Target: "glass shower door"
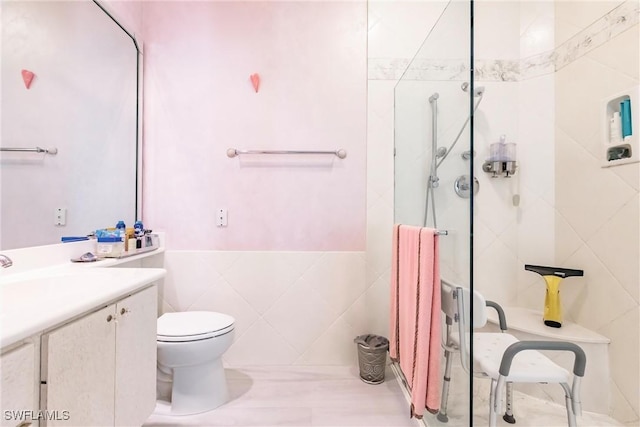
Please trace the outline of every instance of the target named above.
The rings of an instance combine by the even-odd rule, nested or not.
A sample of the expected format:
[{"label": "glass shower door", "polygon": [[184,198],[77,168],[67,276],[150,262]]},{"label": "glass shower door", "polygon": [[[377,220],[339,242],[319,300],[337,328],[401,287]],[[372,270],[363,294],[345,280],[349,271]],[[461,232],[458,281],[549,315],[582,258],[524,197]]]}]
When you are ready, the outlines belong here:
[{"label": "glass shower door", "polygon": [[[439,253],[441,278],[452,284],[468,288],[472,286],[471,178],[473,146],[470,114],[482,97],[471,83],[471,21],[472,5],[468,2],[451,1],[442,5],[441,14],[395,87],[394,94],[394,135],[395,149],[394,172],[394,223],[430,227],[440,230]],[[460,352],[450,352],[449,356],[451,365],[446,375],[452,381],[445,381],[438,415],[425,412],[426,425],[470,426],[470,375],[462,368]],[[446,352],[441,352],[440,376],[444,378],[446,367]]]}]

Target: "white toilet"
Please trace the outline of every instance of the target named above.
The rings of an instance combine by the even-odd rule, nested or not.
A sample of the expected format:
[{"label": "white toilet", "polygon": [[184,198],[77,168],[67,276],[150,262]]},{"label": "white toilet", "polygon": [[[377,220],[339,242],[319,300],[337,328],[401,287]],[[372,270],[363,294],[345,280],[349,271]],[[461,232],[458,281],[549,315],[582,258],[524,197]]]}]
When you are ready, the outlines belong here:
[{"label": "white toilet", "polygon": [[170,409],[165,410],[171,415],[188,415],[209,411],[225,403],[228,398],[227,386],[221,356],[232,344],[234,332],[234,318],[228,315],[214,312],[194,311],[190,312],[164,313],[157,321],[157,330],[158,396],[159,400],[170,401]]}]

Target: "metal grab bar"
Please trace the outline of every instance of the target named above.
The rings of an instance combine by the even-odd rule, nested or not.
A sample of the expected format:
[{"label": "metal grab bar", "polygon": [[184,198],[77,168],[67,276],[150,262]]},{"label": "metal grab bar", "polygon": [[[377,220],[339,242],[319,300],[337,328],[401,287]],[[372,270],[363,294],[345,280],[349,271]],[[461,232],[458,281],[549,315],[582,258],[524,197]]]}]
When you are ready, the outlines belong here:
[{"label": "metal grab bar", "polygon": [[342,159],[346,158],[347,154],[346,150],[340,149],[333,151],[309,151],[287,150],[240,150],[232,148],[227,149],[227,156],[231,158],[244,154],[329,154],[334,155]]},{"label": "metal grab bar", "polygon": [[47,149],[39,147],[31,148],[10,148],[0,147],[0,151],[13,152],[30,152],[43,153],[52,155],[56,155],[58,153],[58,149],[56,148]]}]

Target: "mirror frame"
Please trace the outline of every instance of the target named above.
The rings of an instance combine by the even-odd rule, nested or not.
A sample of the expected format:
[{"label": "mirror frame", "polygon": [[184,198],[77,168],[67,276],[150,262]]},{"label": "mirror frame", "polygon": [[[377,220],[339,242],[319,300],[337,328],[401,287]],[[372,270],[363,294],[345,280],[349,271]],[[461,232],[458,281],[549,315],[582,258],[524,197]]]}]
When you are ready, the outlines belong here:
[{"label": "mirror frame", "polygon": [[136,155],[135,164],[136,164],[135,199],[135,220],[142,220],[142,128],[142,100],[143,92],[141,59],[142,51],[141,47],[134,35],[129,31],[108,11],[106,7],[97,0],[91,1],[104,12],[133,42],[136,53],[136,116],[135,120],[136,136],[136,147],[135,151]]}]

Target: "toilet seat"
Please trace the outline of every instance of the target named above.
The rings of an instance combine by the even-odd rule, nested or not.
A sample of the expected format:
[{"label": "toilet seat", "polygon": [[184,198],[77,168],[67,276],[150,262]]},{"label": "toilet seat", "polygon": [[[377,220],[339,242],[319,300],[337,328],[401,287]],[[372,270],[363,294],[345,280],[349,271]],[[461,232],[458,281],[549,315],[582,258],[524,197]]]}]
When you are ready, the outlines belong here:
[{"label": "toilet seat", "polygon": [[182,342],[197,341],[215,337],[231,332],[234,328],[235,319],[228,315],[216,312],[198,311],[193,311],[189,312],[165,313],[157,320],[157,340],[164,342]]}]

